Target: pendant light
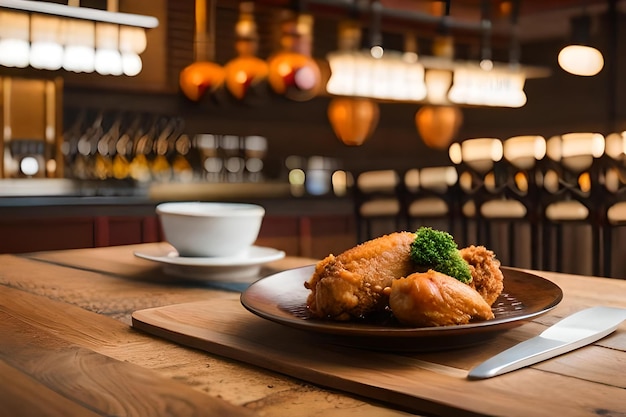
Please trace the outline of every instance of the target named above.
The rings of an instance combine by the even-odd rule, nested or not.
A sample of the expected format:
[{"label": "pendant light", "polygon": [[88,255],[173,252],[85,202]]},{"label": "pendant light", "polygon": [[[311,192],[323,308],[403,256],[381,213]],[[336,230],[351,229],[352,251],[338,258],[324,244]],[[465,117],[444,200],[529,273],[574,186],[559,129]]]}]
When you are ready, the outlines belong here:
[{"label": "pendant light", "polygon": [[268,80],[273,91],[294,101],[306,101],[315,97],[321,90],[322,84],[320,67],[311,56],[313,29],[313,16],[305,13],[294,14],[289,12],[281,24],[281,50],[268,59],[269,71]]},{"label": "pendant light", "polygon": [[27,14],[9,11],[0,10],[0,65],[10,67],[23,68],[29,66],[30,46],[29,40],[30,26],[30,20]]},{"label": "pendant light", "polygon": [[591,26],[591,17],[586,14],[573,18],[571,22],[572,28],[572,43],[561,50],[558,55],[558,63],[562,69],[574,75],[583,76],[593,76],[599,73],[602,69],[604,65],[604,60],[601,52],[588,44]]},{"label": "pendant light", "polygon": [[63,47],[61,43],[61,20],[54,17],[42,15],[33,15],[31,18],[31,35],[30,58],[30,64],[36,69],[57,70],[61,68],[63,63]]},{"label": "pendant light", "polygon": [[[179,82],[181,89],[187,98],[194,101],[198,101],[208,92],[214,92],[224,83],[225,75],[224,69],[219,65],[212,61],[214,58],[215,34],[215,0],[196,0],[195,5],[195,57],[196,61],[183,69],[180,74],[179,78]],[[207,29],[207,15],[209,20]],[[209,7],[207,11],[207,4]]]},{"label": "pendant light", "polygon": [[458,131],[463,121],[463,115],[460,109],[455,106],[433,105],[422,106],[416,113],[415,120],[417,130],[424,143],[430,148],[443,150],[448,148]]},{"label": "pendant light", "polygon": [[337,97],[330,101],[328,108],[328,117],[331,123],[332,128],[336,135],[345,145],[352,146],[358,146],[364,143],[371,135],[374,131],[378,123],[379,117],[379,108],[377,103],[370,99],[365,98],[343,97]]},{"label": "pendant light", "polygon": [[257,57],[256,54],[258,46],[258,36],[257,29],[253,14],[254,10],[254,3],[249,1],[245,1],[240,4],[240,12],[239,19],[235,28],[237,57],[229,62],[225,67],[225,82],[227,90],[238,100],[242,100],[246,98],[257,97],[264,95],[269,69],[267,62]]},{"label": "pendant light", "polygon": [[[379,117],[379,104],[370,98],[339,96],[332,99],[328,107],[327,112],[328,118],[335,134],[345,145],[352,146],[358,146],[364,143],[373,133],[378,123]],[[358,23],[354,20],[347,20],[339,23],[339,53],[349,54],[351,52],[357,51],[360,46],[361,40],[361,29]]]},{"label": "pendant light", "polygon": [[[452,80],[452,73],[447,69],[429,69],[426,73],[427,99],[430,104],[421,107],[415,114],[415,122],[416,128],[423,142],[430,148],[440,150],[447,149],[460,128],[463,120],[463,114],[459,107],[449,104],[448,93]],[[454,42],[452,37],[449,33],[448,21],[450,13],[450,0],[446,0],[445,9],[441,22],[439,32],[433,43],[433,55],[443,60],[454,60]]]}]

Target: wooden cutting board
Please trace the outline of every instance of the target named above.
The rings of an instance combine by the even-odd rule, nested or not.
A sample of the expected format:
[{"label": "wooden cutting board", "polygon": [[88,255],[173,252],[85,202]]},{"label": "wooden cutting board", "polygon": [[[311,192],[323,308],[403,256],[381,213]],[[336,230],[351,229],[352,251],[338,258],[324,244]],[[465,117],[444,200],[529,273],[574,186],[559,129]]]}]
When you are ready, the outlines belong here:
[{"label": "wooden cutting board", "polygon": [[456,416],[463,415],[552,416],[556,415],[581,416],[602,413],[617,414],[625,411],[624,394],[626,383],[623,377],[614,378],[614,366],[624,358],[624,350],[608,348],[613,337],[622,339],[620,334],[615,334],[594,345],[522,370],[485,380],[471,381],[466,378],[468,370],[490,356],[521,341],[540,333],[546,326],[536,321],[508,331],[481,345],[456,350],[430,353],[398,353],[373,351],[336,344],[333,339],[291,328],[260,318],[249,312],[235,299],[221,299],[173,305],[137,311],[131,316],[135,328],[178,343],[275,371],[322,386],[353,393],[387,403],[392,407],[419,413]]}]

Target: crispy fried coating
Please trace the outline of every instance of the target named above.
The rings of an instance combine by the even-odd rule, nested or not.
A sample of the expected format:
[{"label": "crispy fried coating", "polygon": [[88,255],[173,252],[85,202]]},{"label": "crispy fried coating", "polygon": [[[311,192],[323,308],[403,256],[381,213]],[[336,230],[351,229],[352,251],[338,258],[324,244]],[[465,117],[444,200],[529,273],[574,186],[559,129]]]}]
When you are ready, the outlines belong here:
[{"label": "crispy fried coating", "polygon": [[314,273],[304,287],[311,290],[307,300],[307,305],[312,315],[318,318],[328,318],[342,321],[363,317],[370,313],[385,309],[388,303],[388,296],[383,290],[391,285],[392,280],[409,275],[414,271],[414,265],[410,258],[410,246],[416,235],[410,232],[396,232],[367,241],[336,256],[330,255],[318,263]]},{"label": "crispy fried coating", "polygon": [[500,262],[495,256],[494,252],[485,248],[484,246],[476,246],[472,245],[460,250],[461,257],[466,260],[470,266],[472,281],[470,284],[484,299],[491,307],[503,290],[504,286],[503,281],[504,277],[500,267]]},{"label": "crispy fried coating", "polygon": [[491,308],[478,292],[470,286],[451,277],[433,270],[425,272],[414,273],[405,278],[401,278],[393,281],[391,286],[389,302],[393,315],[403,324],[413,326],[440,326],[466,324],[475,319],[483,320],[492,319],[494,315]]}]

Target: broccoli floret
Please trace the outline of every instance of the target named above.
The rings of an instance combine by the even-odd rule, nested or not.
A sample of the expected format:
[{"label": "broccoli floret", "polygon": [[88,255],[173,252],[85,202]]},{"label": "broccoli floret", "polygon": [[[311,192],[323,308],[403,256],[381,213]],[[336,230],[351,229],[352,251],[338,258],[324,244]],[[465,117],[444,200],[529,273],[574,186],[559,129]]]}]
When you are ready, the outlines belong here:
[{"label": "broccoli floret", "polygon": [[466,283],[471,283],[472,277],[468,263],[461,257],[456,243],[451,235],[444,231],[435,230],[429,227],[421,227],[416,232],[416,237],[414,241],[411,245],[411,259],[418,265],[427,267],[455,278],[460,281]]}]

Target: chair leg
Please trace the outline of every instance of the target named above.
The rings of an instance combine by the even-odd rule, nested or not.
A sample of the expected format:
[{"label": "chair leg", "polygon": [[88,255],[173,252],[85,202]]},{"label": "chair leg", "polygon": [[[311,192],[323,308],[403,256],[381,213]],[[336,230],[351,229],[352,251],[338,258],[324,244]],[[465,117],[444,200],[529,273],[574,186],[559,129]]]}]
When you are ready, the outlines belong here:
[{"label": "chair leg", "polygon": [[543,242],[542,253],[543,251],[542,261],[542,269],[550,271],[552,267],[551,263],[552,257],[552,241],[551,237],[552,233],[552,224],[545,222],[542,227]]},{"label": "chair leg", "polygon": [[601,276],[602,272],[600,269],[601,267],[601,252],[600,248],[601,242],[601,234],[600,227],[596,225],[592,225],[592,271],[593,275],[597,276]]},{"label": "chair leg", "polygon": [[539,226],[534,220],[530,225],[530,242],[531,248],[530,252],[531,260],[531,268],[536,270],[540,268],[540,264],[539,260],[541,253],[541,249],[539,239]]},{"label": "chair leg", "polygon": [[554,224],[555,234],[555,272],[562,272],[563,262],[563,228],[562,224]]},{"label": "chair leg", "polygon": [[612,277],[612,230],[610,225],[603,227],[602,239],[603,237],[603,245],[602,249],[603,257],[603,270],[604,276],[608,277]]},{"label": "chair leg", "polygon": [[510,223],[509,221],[507,226],[508,232],[508,242],[509,266],[516,267],[516,253],[515,248],[516,248],[514,235],[515,229],[515,223],[511,221]]}]

